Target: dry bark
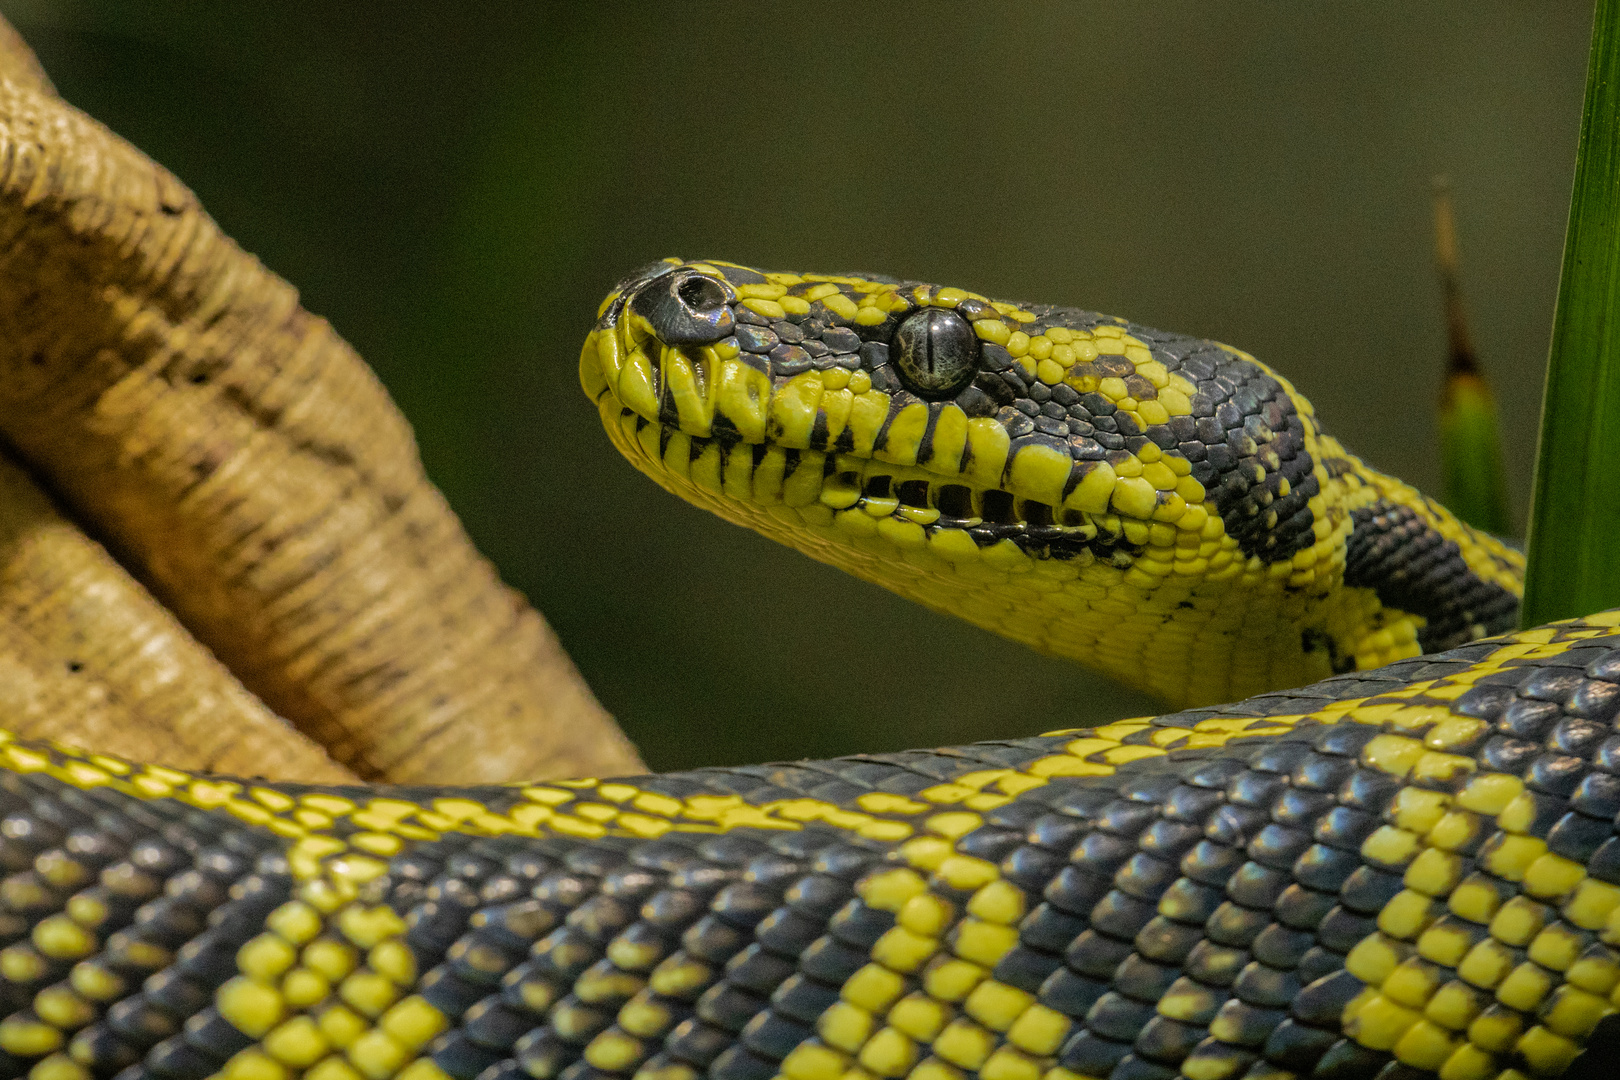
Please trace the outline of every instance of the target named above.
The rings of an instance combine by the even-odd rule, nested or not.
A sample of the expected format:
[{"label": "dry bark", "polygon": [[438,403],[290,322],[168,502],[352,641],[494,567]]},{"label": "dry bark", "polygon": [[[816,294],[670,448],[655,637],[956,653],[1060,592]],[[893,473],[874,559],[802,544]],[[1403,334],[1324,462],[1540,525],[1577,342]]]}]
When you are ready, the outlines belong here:
[{"label": "dry bark", "polygon": [[102,548],[59,514],[17,465],[0,460],[0,714],[14,734],[61,741],[130,758],[222,773],[325,782],[351,782],[356,778],[255,698]]},{"label": "dry bark", "polygon": [[0,16],[0,74],[21,85],[29,86],[54,95],[54,87],[38,60],[24,40],[4,18]]},{"label": "dry bark", "polygon": [[87,527],[250,690],[361,777],[407,782],[472,782],[638,771],[635,752],[591,695],[539,614],[500,581],[422,470],[409,427],[370,370],[326,322],[301,309],[294,290],[227,239],[184,186],[144,155],[56,97],[7,40],[0,40],[0,434],[78,523]]},{"label": "dry bark", "polygon": [[[0,712],[12,734],[56,740],[125,757],[195,769],[282,779],[347,783],[357,778],[251,694],[97,543],[61,514],[5,448],[0,448]],[[30,51],[11,27],[0,20],[0,73],[49,95],[52,86]]]}]

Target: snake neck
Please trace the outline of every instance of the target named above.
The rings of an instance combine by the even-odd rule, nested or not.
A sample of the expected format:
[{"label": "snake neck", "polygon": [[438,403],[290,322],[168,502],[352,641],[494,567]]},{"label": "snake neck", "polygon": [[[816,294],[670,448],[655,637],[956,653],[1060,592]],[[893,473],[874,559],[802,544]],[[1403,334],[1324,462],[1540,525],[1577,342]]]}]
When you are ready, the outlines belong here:
[{"label": "snake neck", "polygon": [[667,262],[648,269],[609,296],[581,356],[581,378],[616,446],[641,470],[682,498],[917,601],[1058,656],[1075,659],[1180,706],[1218,702],[1447,647],[1510,628],[1521,588],[1522,559],[1407,486],[1369,468],[1322,431],[1310,403],[1280,376],[1240,350],[1075,309],[993,302],[962,290],[876,278],[761,273],[728,264]]}]

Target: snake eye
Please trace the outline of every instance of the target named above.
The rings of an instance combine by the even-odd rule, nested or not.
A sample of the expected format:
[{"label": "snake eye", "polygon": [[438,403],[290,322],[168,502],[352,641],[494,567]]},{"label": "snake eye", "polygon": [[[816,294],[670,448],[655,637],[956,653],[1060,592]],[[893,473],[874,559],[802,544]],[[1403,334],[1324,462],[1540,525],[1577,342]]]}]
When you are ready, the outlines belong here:
[{"label": "snake eye", "polygon": [[953,396],[967,384],[976,372],[979,355],[979,346],[975,333],[966,320],[954,312],[939,308],[926,308],[916,312],[902,322],[894,334],[892,360],[907,388],[924,399],[939,399]]},{"label": "snake eye", "polygon": [[734,321],[728,305],[730,294],[724,283],[703,274],[689,271],[669,274],[655,279],[639,291],[631,301],[631,308],[646,319],[661,340],[670,345],[710,345],[731,333]]}]

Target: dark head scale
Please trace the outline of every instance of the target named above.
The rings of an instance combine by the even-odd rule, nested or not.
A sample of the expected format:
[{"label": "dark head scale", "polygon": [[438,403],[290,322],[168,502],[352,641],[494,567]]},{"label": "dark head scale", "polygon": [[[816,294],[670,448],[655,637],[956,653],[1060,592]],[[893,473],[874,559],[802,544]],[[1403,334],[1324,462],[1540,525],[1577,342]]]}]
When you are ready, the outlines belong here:
[{"label": "dark head scale", "polygon": [[640,287],[630,301],[631,309],[646,319],[659,338],[667,344],[696,346],[712,344],[728,336],[733,331],[734,319],[728,303],[735,297],[728,284],[711,276],[692,270],[676,270],[653,279]]}]

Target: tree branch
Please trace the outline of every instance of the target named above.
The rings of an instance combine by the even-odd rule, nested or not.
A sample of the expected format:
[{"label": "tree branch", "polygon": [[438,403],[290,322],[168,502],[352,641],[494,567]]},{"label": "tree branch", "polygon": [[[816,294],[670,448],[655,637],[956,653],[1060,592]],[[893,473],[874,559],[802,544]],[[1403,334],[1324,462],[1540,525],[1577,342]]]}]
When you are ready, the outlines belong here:
[{"label": "tree branch", "polygon": [[81,526],[106,542],[117,558],[260,698],[363,778],[468,782],[632,772],[641,767],[627,741],[596,703],[542,618],[499,579],[423,472],[408,425],[365,364],[325,321],[302,310],[293,289],[226,238],[186,188],[144,155],[62,101],[0,39],[0,434]]}]

